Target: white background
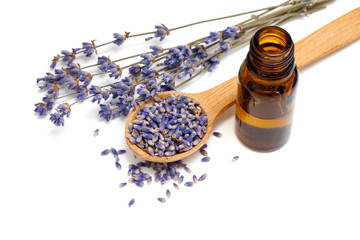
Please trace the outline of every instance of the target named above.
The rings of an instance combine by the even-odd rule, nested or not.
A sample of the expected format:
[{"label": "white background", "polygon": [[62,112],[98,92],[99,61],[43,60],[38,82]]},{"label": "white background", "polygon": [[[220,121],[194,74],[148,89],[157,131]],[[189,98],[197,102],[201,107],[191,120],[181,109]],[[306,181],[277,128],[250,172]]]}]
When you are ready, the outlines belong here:
[{"label": "white background", "polygon": [[[127,165],[137,161],[130,152],[120,158],[124,170],[118,171],[111,156],[101,157],[99,152],[111,147],[128,149],[124,140],[124,118],[107,123],[97,117],[97,105],[90,102],[75,105],[65,127],[57,128],[47,119],[39,119],[34,113],[34,106],[43,96],[35,84],[37,78],[44,75],[53,56],[62,50],[81,46],[81,42],[96,39],[101,43],[112,39],[112,33],[128,31],[135,33],[152,31],[155,24],[163,23],[169,27],[173,27],[199,20],[223,16],[276,4],[282,1],[177,1],[65,1],[34,1],[9,1],[1,7],[0,21],[1,25],[1,120],[0,201],[0,239],[154,239],[297,239],[360,239],[360,216],[359,91],[360,87],[359,68],[360,41],[356,42],[301,71],[292,136],[287,145],[279,151],[263,154],[250,151],[240,144],[234,134],[234,106],[225,112],[216,123],[214,130],[223,133],[223,138],[211,137],[208,143],[209,163],[200,163],[201,154],[197,153],[185,160],[192,170],[191,175],[184,173],[188,181],[193,175],[209,174],[207,179],[191,188],[181,186],[178,192],[170,185],[152,184],[141,189],[131,184],[120,190],[117,184],[127,180]],[[338,1],[322,11],[289,23],[283,26],[292,36],[295,42],[334,19],[359,6],[359,0]],[[199,92],[214,86],[236,75],[247,50],[246,46],[226,56],[213,74],[205,74],[180,90],[189,92]],[[239,22],[245,18],[234,18],[174,32],[161,45],[167,47],[182,44]],[[147,43],[140,39],[127,42],[114,56],[125,56],[147,50],[148,46],[157,42]],[[168,187],[173,195],[165,203],[159,203],[155,198],[164,197]],[[137,201],[130,209],[127,205],[132,197]],[[235,154],[241,156],[237,162],[230,161]],[[113,52],[104,48],[103,54],[112,56]],[[100,135],[93,138],[93,131],[98,128]]]}]

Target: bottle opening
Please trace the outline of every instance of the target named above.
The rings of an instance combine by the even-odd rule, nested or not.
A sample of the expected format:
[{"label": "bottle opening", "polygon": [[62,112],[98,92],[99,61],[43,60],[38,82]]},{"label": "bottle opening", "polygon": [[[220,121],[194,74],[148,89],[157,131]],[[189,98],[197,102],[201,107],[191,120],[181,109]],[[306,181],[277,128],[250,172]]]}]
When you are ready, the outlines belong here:
[{"label": "bottle opening", "polygon": [[281,55],[285,53],[290,50],[292,45],[292,41],[290,36],[286,31],[281,28],[277,27],[265,27],[261,29],[254,35],[254,44],[258,51],[265,55]]}]

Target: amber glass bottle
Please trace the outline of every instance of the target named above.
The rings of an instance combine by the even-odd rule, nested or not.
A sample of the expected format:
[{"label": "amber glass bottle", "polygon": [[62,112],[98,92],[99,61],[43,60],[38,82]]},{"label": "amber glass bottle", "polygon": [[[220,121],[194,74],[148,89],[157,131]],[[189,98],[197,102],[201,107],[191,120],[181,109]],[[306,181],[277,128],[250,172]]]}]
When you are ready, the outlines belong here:
[{"label": "amber glass bottle", "polygon": [[294,45],[290,36],[286,31],[281,28],[272,26],[259,29],[252,38],[250,42],[250,49],[245,60],[242,64],[238,76],[238,90],[236,102],[236,132],[238,137],[244,145],[256,151],[267,152],[276,150],[282,147],[288,141],[290,134],[297,82],[298,78],[298,71],[294,59]]}]

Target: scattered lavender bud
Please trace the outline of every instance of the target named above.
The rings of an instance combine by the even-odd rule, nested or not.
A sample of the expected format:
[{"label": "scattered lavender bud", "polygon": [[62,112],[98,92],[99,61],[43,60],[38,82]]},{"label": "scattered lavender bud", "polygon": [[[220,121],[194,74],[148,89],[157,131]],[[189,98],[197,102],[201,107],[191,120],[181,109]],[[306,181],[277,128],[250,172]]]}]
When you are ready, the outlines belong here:
[{"label": "scattered lavender bud", "polygon": [[184,186],[191,187],[194,185],[194,182],[186,182],[185,181]]},{"label": "scattered lavender bud", "polygon": [[203,156],[207,156],[208,154],[208,152],[204,149],[200,148],[199,152],[200,150],[200,152]]},{"label": "scattered lavender bud", "polygon": [[125,187],[127,184],[125,181],[124,183],[120,183],[119,186],[121,188]]},{"label": "scattered lavender bud", "polygon": [[99,129],[96,129],[93,134],[94,137],[99,135]]},{"label": "scattered lavender bud", "polygon": [[204,149],[208,147],[209,146],[205,143],[200,149]]},{"label": "scattered lavender bud", "polygon": [[116,168],[119,170],[121,170],[122,166],[121,165],[117,160],[115,163]]},{"label": "scattered lavender bud", "polygon": [[168,189],[167,188],[166,193],[167,198],[170,198],[171,194],[170,190]]},{"label": "scattered lavender bud", "polygon": [[220,138],[222,137],[222,134],[219,132],[213,132],[213,136]]},{"label": "scattered lavender bud", "polygon": [[207,178],[207,174],[204,174],[199,177],[199,181],[203,181]]},{"label": "scattered lavender bud", "polygon": [[166,202],[166,199],[164,198],[157,198],[158,201],[162,203]]},{"label": "scattered lavender bud", "polygon": [[191,169],[186,166],[185,165],[184,169],[186,172],[190,174],[191,173]]},{"label": "scattered lavender bud", "polygon": [[103,156],[107,155],[112,151],[110,149],[106,149],[102,151],[101,154]]},{"label": "scattered lavender bud", "polygon": [[121,149],[116,152],[120,155],[126,153],[126,150],[123,150]]},{"label": "scattered lavender bud", "polygon": [[193,175],[193,182],[196,183],[199,181],[199,180],[196,175]]},{"label": "scattered lavender bud", "polygon": [[173,183],[174,188],[177,190],[179,190],[179,186],[175,183]]},{"label": "scattered lavender bud", "polygon": [[201,162],[209,162],[210,161],[210,157],[203,157],[201,160]]},{"label": "scattered lavender bud", "polygon": [[128,204],[129,208],[130,207],[135,203],[135,199],[134,198],[130,200]]},{"label": "scattered lavender bud", "polygon": [[111,152],[113,156],[117,156],[118,154],[116,150],[117,149],[111,148]]},{"label": "scattered lavender bud", "polygon": [[234,162],[238,160],[239,158],[239,156],[235,156],[232,158],[232,162]]},{"label": "scattered lavender bud", "polygon": [[181,184],[183,182],[184,178],[184,176],[180,176],[178,180],[178,184]]}]

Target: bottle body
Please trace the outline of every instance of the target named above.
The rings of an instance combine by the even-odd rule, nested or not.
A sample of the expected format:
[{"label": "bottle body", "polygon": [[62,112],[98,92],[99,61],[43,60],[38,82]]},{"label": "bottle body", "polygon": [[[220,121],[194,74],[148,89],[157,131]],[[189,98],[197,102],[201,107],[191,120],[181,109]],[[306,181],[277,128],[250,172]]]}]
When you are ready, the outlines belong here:
[{"label": "bottle body", "polygon": [[267,152],[276,150],[285,145],[288,140],[290,135],[298,77],[298,71],[296,67],[293,54],[294,48],[291,38],[285,30],[275,27],[266,27],[259,30],[252,39],[250,45],[250,50],[240,69],[238,76],[238,84],[236,104],[236,133],[241,142],[248,147],[254,150],[262,152]]}]

